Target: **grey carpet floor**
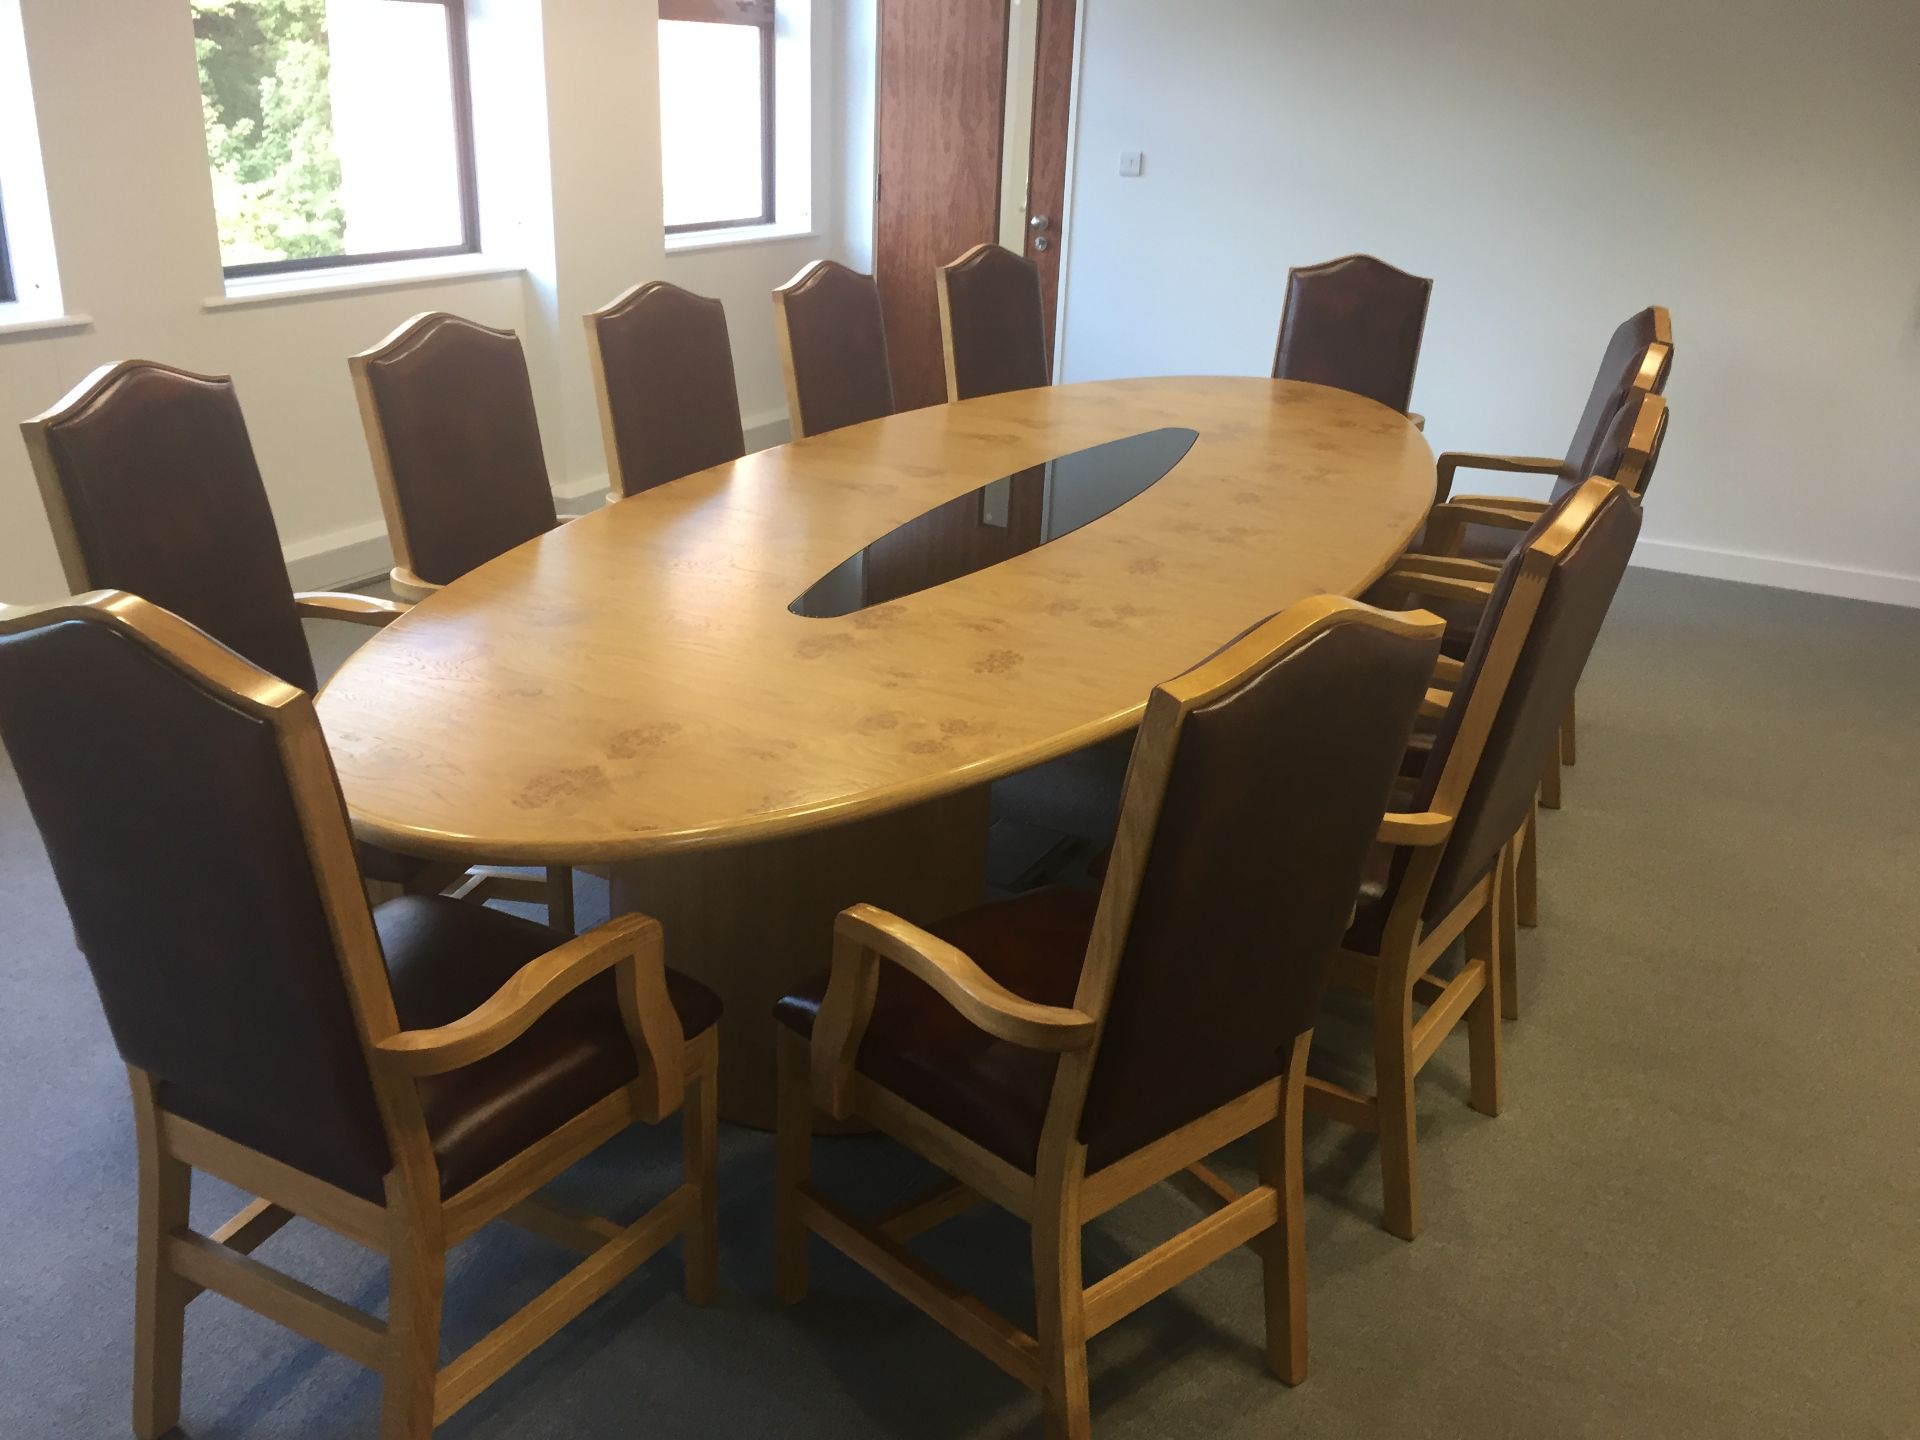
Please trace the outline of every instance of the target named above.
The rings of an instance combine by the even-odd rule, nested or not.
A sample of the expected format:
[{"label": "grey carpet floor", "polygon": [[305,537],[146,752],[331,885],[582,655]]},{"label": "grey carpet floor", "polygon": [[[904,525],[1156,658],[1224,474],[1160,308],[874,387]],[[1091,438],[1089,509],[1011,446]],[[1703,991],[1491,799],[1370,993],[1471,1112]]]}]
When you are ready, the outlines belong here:
[{"label": "grey carpet floor", "polygon": [[[1567,807],[1542,823],[1543,928],[1522,934],[1522,1020],[1506,1029],[1506,1114],[1486,1120],[1466,1106],[1464,1040],[1450,1040],[1418,1084],[1426,1233],[1410,1246],[1379,1231],[1373,1142],[1326,1124],[1309,1131],[1308,1204],[1312,1377],[1295,1391],[1274,1383],[1261,1363],[1259,1268],[1240,1251],[1096,1340],[1091,1357],[1097,1433],[1103,1437],[1910,1436],[1920,1431],[1920,767],[1920,614],[1633,571],[1581,692],[1581,762],[1567,777]],[[441,1430],[447,1437],[997,1437],[1038,1434],[1036,1405],[1016,1385],[850,1265],[817,1251],[812,1297],[789,1310],[771,1296],[771,1141],[727,1129],[722,1146],[723,1299],[706,1311],[683,1303],[673,1257],[658,1259]],[[0,1437],[107,1437],[127,1434],[134,1158],[124,1081],[19,792],[6,774],[0,793]],[[184,1430],[193,1437],[344,1437],[374,1432],[378,1387],[359,1369],[210,1296],[189,1311]],[[447,1353],[463,1347],[566,1267],[567,1257],[530,1238],[488,1231],[456,1252],[448,1300]],[[1019,1319],[1029,1315],[1023,1230],[1003,1217],[979,1212],[926,1237],[924,1253]],[[630,1215],[670,1185],[677,1139],[671,1126],[617,1142],[566,1177],[581,1198]],[[260,1255],[355,1303],[380,1307],[381,1268],[346,1242],[298,1225],[269,1240]],[[916,1164],[876,1137],[823,1144],[821,1178],[855,1202],[883,1204],[922,1180]],[[1163,1188],[1095,1226],[1088,1270],[1104,1272],[1201,1213],[1184,1195]],[[1316,1037],[1333,1060],[1365,1055],[1355,1015],[1334,1014]],[[193,1215],[210,1227],[238,1202],[223,1185],[199,1181]],[[1013,870],[1049,848],[1027,834]],[[1250,1157],[1229,1152],[1222,1169],[1244,1175]]]}]

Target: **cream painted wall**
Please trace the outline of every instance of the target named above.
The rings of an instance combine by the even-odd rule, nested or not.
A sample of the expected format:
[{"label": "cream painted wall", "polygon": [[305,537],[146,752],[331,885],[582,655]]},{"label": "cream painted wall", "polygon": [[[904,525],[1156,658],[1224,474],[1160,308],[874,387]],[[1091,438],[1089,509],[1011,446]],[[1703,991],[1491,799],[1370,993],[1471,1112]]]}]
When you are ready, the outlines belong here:
[{"label": "cream painted wall", "polygon": [[[95,365],[135,355],[235,376],[289,559],[303,585],[343,580],[385,566],[384,532],[345,360],[419,310],[445,309],[522,332],[534,375],[551,475],[560,495],[587,496],[604,487],[605,465],[579,316],[639,280],[660,277],[724,299],[750,437],[777,438],[785,423],[768,292],[816,254],[840,255],[842,154],[835,82],[843,43],[835,0],[820,0],[813,36],[814,231],[806,236],[668,256],[661,233],[655,9],[640,0],[474,0],[476,62],[504,107],[496,121],[536,140],[509,174],[482,155],[486,245],[526,271],[234,308],[207,308],[223,292],[188,8],[183,0],[20,0],[66,310],[93,317],[81,332],[0,335],[0,418],[10,423],[45,408]],[[40,600],[65,591],[22,445],[0,435],[0,600]]]},{"label": "cream painted wall", "polygon": [[[1640,563],[1918,605],[1920,598],[1920,86],[1920,7],[1907,0],[1836,0],[1830,5],[1516,4],[1509,0],[1388,0],[1353,6],[1306,0],[1085,0],[1065,323],[1064,378],[1176,372],[1265,373],[1289,265],[1365,250],[1437,279],[1415,397],[1436,446],[1561,454],[1608,333],[1621,317],[1654,300],[1672,307],[1676,336],[1673,432],[1649,505]],[[1117,176],[1122,149],[1146,152],[1142,178]]]}]

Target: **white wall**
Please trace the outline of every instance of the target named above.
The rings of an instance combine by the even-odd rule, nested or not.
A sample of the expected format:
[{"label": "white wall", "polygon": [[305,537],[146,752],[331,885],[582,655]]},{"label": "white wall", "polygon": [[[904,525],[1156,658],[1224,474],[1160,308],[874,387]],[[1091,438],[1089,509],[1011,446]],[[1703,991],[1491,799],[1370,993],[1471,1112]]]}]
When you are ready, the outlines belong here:
[{"label": "white wall", "polygon": [[[1436,280],[1416,395],[1435,446],[1562,454],[1611,327],[1651,301],[1672,307],[1676,340],[1673,430],[1649,504],[1640,562],[1916,605],[1920,592],[1920,5],[1904,0],[1675,5],[1666,0],[1521,5],[1510,0],[1261,0],[1085,0],[1063,366],[1067,380],[1147,373],[1265,373],[1289,265],[1365,250]],[[1144,177],[1117,176],[1120,150],[1145,151]],[[1476,488],[1510,491],[1508,477],[1482,477]]]},{"label": "white wall", "polygon": [[[498,236],[526,271],[232,308],[205,305],[223,292],[188,5],[182,0],[20,0],[65,309],[93,320],[79,331],[0,334],[0,420],[10,425],[48,406],[95,365],[134,355],[235,376],[282,536],[300,584],[330,583],[385,566],[384,530],[345,360],[418,311],[442,308],[521,333],[529,351],[553,485],[565,497],[601,490],[606,470],[579,316],[637,281],[661,277],[725,300],[749,438],[775,438],[785,424],[768,292],[816,254],[840,255],[842,139],[835,82],[842,46],[836,0],[819,0],[814,31],[814,234],[694,253],[665,253],[661,222],[655,10],[643,0],[474,0],[476,68],[495,67],[476,84],[512,85],[535,132],[530,161],[484,196],[483,241],[493,252]],[[65,591],[22,444],[0,434],[0,600],[24,603]],[[496,179],[483,152],[483,192]]]}]

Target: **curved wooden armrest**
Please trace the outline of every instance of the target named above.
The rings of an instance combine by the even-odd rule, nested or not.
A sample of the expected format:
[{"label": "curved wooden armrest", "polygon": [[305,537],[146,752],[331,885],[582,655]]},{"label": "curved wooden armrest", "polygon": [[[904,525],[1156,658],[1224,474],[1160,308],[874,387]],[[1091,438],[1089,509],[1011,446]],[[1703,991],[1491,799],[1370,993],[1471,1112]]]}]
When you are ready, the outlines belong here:
[{"label": "curved wooden armrest", "polygon": [[1398,560],[1383,579],[1390,580],[1402,574],[1414,577],[1440,577],[1476,581],[1491,581],[1497,578],[1500,566],[1492,562],[1478,559],[1412,552]]},{"label": "curved wooden armrest", "polygon": [[1389,812],[1383,816],[1378,834],[1379,842],[1387,844],[1425,847],[1441,844],[1449,837],[1456,817],[1440,812],[1427,811],[1414,813]]},{"label": "curved wooden armrest", "polygon": [[1434,687],[1428,689],[1419,705],[1419,715],[1424,718],[1437,720],[1444,717],[1453,700],[1453,692],[1444,688]]},{"label": "curved wooden armrest", "polygon": [[1448,503],[1453,505],[1479,507],[1537,519],[1551,506],[1551,500],[1528,497],[1473,494],[1453,497]]},{"label": "curved wooden armrest", "polygon": [[417,1077],[445,1073],[488,1057],[516,1039],[566,995],[586,981],[624,962],[631,970],[630,980],[641,1010],[675,1016],[665,986],[663,939],[660,924],[649,916],[621,915],[525,964],[482,1004],[456,1021],[432,1029],[401,1031],[374,1044],[376,1059],[402,1074]]},{"label": "curved wooden armrest", "polygon": [[405,603],[356,593],[323,591],[319,592],[297,592],[294,597],[297,614],[303,618],[328,619],[374,627],[383,627],[407,612],[411,607]]},{"label": "curved wooden armrest", "polygon": [[1436,574],[1410,566],[1404,569],[1397,567],[1384,578],[1382,583],[1418,594],[1442,598],[1483,603],[1490,597],[1493,585],[1488,581]]},{"label": "curved wooden armrest", "polygon": [[[1530,528],[1544,512],[1544,504],[1539,512],[1511,508],[1503,504],[1482,503],[1474,499],[1461,498],[1446,501],[1434,507],[1430,513],[1427,535],[1436,539],[1444,534],[1450,541],[1457,533],[1456,527],[1476,525],[1519,530]],[[1435,544],[1436,552],[1444,553],[1452,547],[1447,544]]]},{"label": "curved wooden armrest", "polygon": [[1436,681],[1444,685],[1456,685],[1464,675],[1464,663],[1457,659],[1443,654],[1436,657],[1433,670],[1433,676]]},{"label": "curved wooden armrest", "polygon": [[1461,469],[1506,473],[1558,474],[1562,462],[1553,458],[1507,455],[1476,452],[1449,452],[1442,453],[1436,460],[1437,482],[1437,499],[1442,502],[1450,496],[1454,473]]},{"label": "curved wooden armrest", "polygon": [[836,1119],[846,1117],[855,1061],[872,1013],[881,958],[892,961],[927,984],[971,1024],[987,1034],[1025,1048],[1058,1053],[1082,1049],[1092,1042],[1097,1026],[1094,1018],[1073,1008],[1044,1005],[1022,998],[992,978],[967,953],[893,914],[870,905],[859,904],[842,911],[836,920],[832,973],[813,1032],[813,1079],[817,1103]]}]

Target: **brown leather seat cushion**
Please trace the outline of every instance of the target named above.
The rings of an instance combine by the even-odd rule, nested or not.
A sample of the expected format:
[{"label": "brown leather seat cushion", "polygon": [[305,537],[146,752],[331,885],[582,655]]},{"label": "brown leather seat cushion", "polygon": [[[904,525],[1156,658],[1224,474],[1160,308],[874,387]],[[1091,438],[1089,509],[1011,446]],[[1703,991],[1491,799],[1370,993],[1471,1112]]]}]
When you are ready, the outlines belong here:
[{"label": "brown leather seat cushion", "polygon": [[[858,1071],[1012,1164],[1031,1171],[1034,1166],[1057,1058],[989,1037],[971,1025],[926,984],[890,962],[882,962],[874,1014],[857,1059]],[[970,910],[929,928],[933,933],[961,949],[994,978],[1022,997],[1052,1006],[1073,1003],[1099,897],[1095,892],[1055,887]],[[810,1037],[827,982],[824,977],[776,1003],[775,1018],[803,1037]]]},{"label": "brown leather seat cushion", "polygon": [[[456,1071],[418,1081],[421,1101],[445,1196],[452,1196],[637,1076],[632,1047],[618,1010],[614,975],[610,971],[583,984],[499,1053]],[[386,957],[398,1019],[404,1029],[432,1028],[457,1020],[485,1001],[520,967],[570,938],[558,931],[508,914],[444,897],[405,896],[377,907],[373,917]],[[298,1136],[251,1115],[225,1113],[174,1086],[162,1086],[163,1107],[371,1200],[383,1199],[383,1176],[320,1168],[304,1153]],[[702,1033],[721,1018],[721,1001],[701,983],[668,969],[667,987],[688,1039]]]}]

